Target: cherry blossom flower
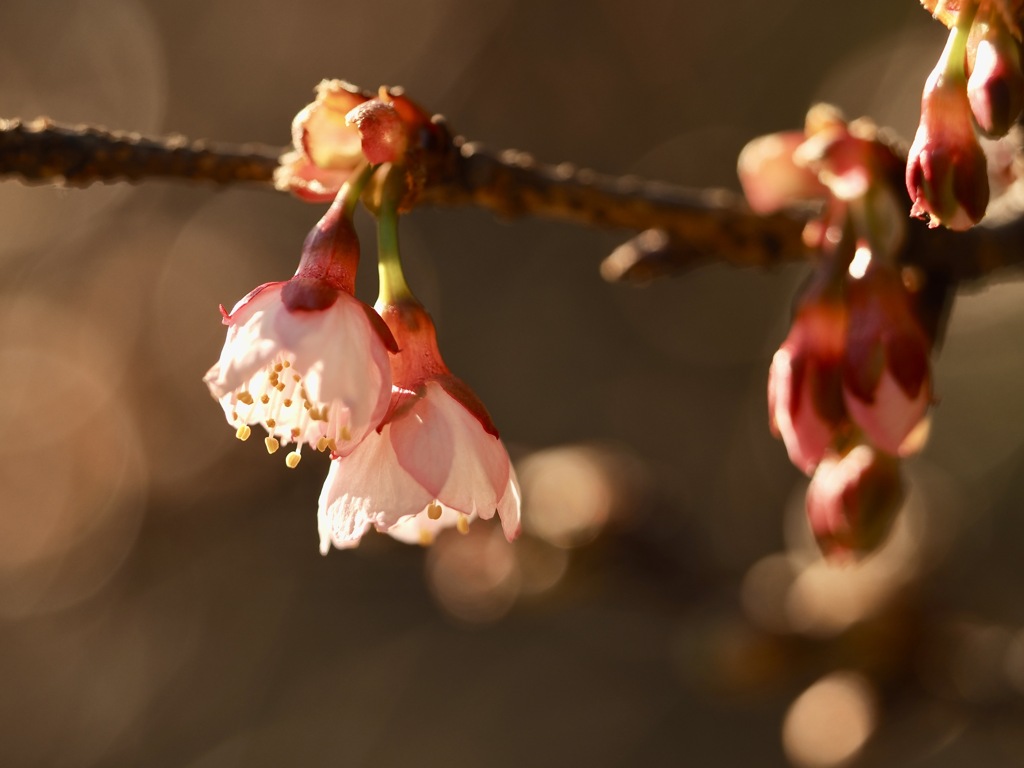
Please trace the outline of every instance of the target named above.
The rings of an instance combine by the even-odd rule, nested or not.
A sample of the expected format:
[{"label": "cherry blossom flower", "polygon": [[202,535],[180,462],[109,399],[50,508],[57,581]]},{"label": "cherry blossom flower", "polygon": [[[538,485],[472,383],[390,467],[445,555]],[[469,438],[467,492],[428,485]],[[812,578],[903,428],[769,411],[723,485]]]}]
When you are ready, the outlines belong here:
[{"label": "cherry blossom flower", "polygon": [[349,456],[333,461],[320,498],[318,518],[322,552],[326,553],[332,544],[340,549],[355,546],[371,526],[405,542],[430,543],[439,530],[454,525],[464,532],[473,518],[489,519],[497,512],[508,540],[514,539],[520,531],[520,494],[517,480],[505,448],[487,412],[468,386],[451,374],[438,352],[434,325],[426,311],[412,299],[377,307],[401,348],[392,363],[394,385],[390,408],[377,432],[370,434]]},{"label": "cherry blossom flower", "polygon": [[289,467],[297,466],[304,443],[339,456],[347,454],[377,426],[387,409],[392,389],[388,348],[394,349],[394,339],[375,312],[352,296],[355,268],[359,253],[358,241],[340,196],[307,239],[299,267],[292,280],[262,284],[239,302],[230,313],[222,312],[229,332],[219,360],[204,379],[242,441],[251,435],[251,425],[260,425],[268,432],[264,443],[271,454],[282,445],[297,444],[286,460]]}]

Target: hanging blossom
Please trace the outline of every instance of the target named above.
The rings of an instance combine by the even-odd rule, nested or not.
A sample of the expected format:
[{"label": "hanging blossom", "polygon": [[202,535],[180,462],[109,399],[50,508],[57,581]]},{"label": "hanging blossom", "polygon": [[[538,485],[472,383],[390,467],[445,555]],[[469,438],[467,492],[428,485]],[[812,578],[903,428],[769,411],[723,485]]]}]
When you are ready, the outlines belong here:
[{"label": "hanging blossom", "polygon": [[336,80],[322,80],[316,89],[316,99],[297,114],[292,123],[293,150],[282,156],[274,177],[275,186],[310,202],[325,202],[334,198],[342,186],[365,161],[374,164],[399,161],[407,167],[422,147],[431,143],[439,129],[432,123],[429,114],[403,95],[400,89],[381,88],[376,96],[362,91],[348,82]]},{"label": "hanging blossom", "polygon": [[388,410],[377,430],[369,434],[350,455],[333,461],[320,497],[318,518],[322,552],[355,546],[371,527],[406,542],[430,543],[440,530],[453,526],[465,533],[473,518],[489,519],[497,512],[506,536],[511,542],[520,532],[520,490],[509,456],[486,409],[468,386],[449,371],[438,350],[434,323],[406,286],[398,259],[395,211],[385,206],[381,213],[381,297],[376,306],[401,350],[392,357],[393,390]]},{"label": "hanging blossom", "polygon": [[[345,186],[327,213],[307,237],[298,269],[291,280],[264,284],[243,298],[230,313],[221,310],[229,332],[221,355],[204,379],[240,440],[247,440],[255,424],[266,430],[265,446],[270,454],[284,445],[296,444],[285,460],[292,469],[299,463],[303,444],[337,455],[347,455],[377,426],[387,410],[392,388],[388,349],[397,349],[392,335],[375,312],[352,295],[360,247],[350,218],[363,183]],[[369,172],[362,173],[360,182],[365,182]]]}]

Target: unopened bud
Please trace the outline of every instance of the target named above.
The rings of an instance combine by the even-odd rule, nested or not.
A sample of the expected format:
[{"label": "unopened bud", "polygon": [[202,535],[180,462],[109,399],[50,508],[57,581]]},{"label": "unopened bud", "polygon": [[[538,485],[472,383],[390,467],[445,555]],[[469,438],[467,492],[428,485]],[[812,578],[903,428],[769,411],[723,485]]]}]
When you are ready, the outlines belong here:
[{"label": "unopened bud", "polygon": [[792,463],[805,474],[811,474],[846,423],[846,414],[842,398],[840,373],[847,319],[845,307],[838,297],[830,295],[805,297],[795,317],[789,334],[773,358],[768,374],[768,401],[770,425],[774,434],[782,438]]},{"label": "unopened bud", "polygon": [[1016,121],[1024,107],[1024,75],[1021,71],[1019,45],[1002,23],[997,22],[988,26],[977,44],[973,70],[968,81],[967,93],[973,113],[979,127],[986,134],[993,137],[1004,136]]},{"label": "unopened bud", "polygon": [[891,454],[907,455],[922,447],[919,440],[910,440],[925,417],[931,402],[930,341],[914,311],[913,299],[895,269],[871,258],[859,276],[851,276],[847,286],[849,326],[842,371],[844,401],[849,415],[875,445]]},{"label": "unopened bud", "polygon": [[963,71],[962,47],[954,47],[951,43],[928,79],[922,99],[921,121],[908,156],[906,172],[906,185],[913,204],[910,215],[930,219],[929,225],[934,227],[940,224],[955,230],[967,230],[983,217],[988,203],[989,193],[985,156],[975,135],[971,107],[966,90],[966,81]]},{"label": "unopened bud", "polygon": [[827,556],[836,557],[866,554],[876,549],[886,538],[903,501],[903,491],[898,459],[862,443],[843,455],[831,454],[820,463],[809,484],[806,496],[806,508],[809,524],[819,546]]}]

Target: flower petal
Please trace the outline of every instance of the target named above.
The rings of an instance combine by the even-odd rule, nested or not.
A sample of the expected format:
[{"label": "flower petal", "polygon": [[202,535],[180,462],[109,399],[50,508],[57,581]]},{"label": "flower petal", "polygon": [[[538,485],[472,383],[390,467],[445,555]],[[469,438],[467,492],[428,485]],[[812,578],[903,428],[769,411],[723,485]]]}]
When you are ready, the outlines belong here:
[{"label": "flower petal", "polygon": [[340,548],[355,546],[371,524],[384,532],[404,519],[419,514],[434,498],[398,465],[386,426],[381,433],[371,432],[350,456],[333,460],[319,499],[318,523],[322,553],[329,549],[331,543]]}]

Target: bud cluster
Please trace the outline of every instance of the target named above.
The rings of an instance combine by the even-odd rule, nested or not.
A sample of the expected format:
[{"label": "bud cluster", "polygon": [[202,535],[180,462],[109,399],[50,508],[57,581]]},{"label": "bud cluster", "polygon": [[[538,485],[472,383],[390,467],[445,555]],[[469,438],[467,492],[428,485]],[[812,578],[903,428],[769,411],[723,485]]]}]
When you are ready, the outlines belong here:
[{"label": "bud cluster", "polygon": [[945,48],[927,81],[922,95],[921,120],[908,157],[905,183],[913,204],[911,215],[927,219],[931,227],[942,225],[955,230],[967,230],[984,216],[990,196],[986,157],[978,138],[977,131],[992,139],[1005,136],[1024,110],[1024,74],[1021,69],[1020,30],[1017,21],[1021,4],[1018,0],[964,0],[952,7],[950,3],[940,3],[938,8],[929,8],[952,29]]},{"label": "bud cluster", "polygon": [[778,205],[819,201],[823,213],[805,229],[805,241],[818,255],[815,271],[799,298],[789,333],[773,358],[768,375],[769,420],[773,432],[783,440],[792,463],[812,478],[807,497],[808,520],[824,552],[831,555],[869,551],[882,541],[903,499],[898,460],[922,447],[932,395],[930,354],[933,342],[920,313],[917,293],[909,288],[897,263],[905,236],[905,213],[893,189],[899,184],[900,162],[867,121],[846,122],[834,108],[819,105],[810,111],[801,142],[794,133],[761,138],[747,146],[740,158],[740,178],[753,206]]}]

